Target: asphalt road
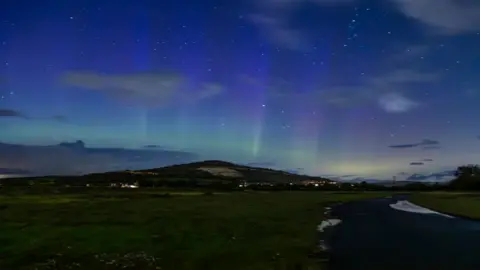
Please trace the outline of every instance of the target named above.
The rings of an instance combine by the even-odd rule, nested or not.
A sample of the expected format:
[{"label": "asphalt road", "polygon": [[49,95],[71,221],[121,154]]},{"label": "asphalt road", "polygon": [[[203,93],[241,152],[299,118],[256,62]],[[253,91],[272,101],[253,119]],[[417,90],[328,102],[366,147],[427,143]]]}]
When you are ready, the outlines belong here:
[{"label": "asphalt road", "polygon": [[354,270],[365,269],[372,270],[376,269],[387,270],[393,269],[414,270],[418,269],[425,270],[480,270],[480,222],[472,221],[459,218],[450,218],[433,214],[420,214],[401,211],[393,209],[389,205],[405,198],[399,197],[370,200],[348,203],[332,208],[332,214],[342,220],[341,224],[333,228],[331,234],[327,240],[331,249],[331,261],[329,269],[333,270],[356,269]]}]

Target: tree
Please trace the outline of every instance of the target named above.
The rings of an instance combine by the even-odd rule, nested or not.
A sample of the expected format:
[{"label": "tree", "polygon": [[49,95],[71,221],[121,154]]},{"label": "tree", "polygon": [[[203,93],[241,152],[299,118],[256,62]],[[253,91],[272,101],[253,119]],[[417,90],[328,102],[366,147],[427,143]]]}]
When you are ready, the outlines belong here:
[{"label": "tree", "polygon": [[450,187],[457,190],[480,190],[480,167],[477,165],[468,165],[466,166],[462,166],[458,167],[455,173],[456,178],[450,182]]},{"label": "tree", "polygon": [[455,174],[456,177],[479,177],[480,175],[480,169],[479,165],[467,165],[465,166],[459,166],[456,171]]}]

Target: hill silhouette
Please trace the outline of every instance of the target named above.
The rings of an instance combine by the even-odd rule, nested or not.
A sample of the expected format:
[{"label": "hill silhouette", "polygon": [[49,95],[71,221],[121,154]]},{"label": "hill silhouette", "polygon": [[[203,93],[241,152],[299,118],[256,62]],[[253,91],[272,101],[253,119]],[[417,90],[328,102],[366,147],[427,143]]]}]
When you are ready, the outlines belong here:
[{"label": "hill silhouette", "polygon": [[208,179],[212,179],[233,180],[249,182],[266,183],[297,183],[306,180],[320,180],[333,182],[331,180],[319,177],[313,177],[305,175],[300,175],[284,171],[267,168],[255,167],[247,166],[219,160],[208,160],[204,161],[169,166],[160,168],[136,171],[139,173],[153,173],[159,176],[165,176],[177,178],[190,178],[194,177]]},{"label": "hill silhouette", "polygon": [[[142,170],[128,170],[89,174],[81,176],[50,176],[3,179],[2,183],[8,185],[29,185],[34,182],[40,184],[59,186],[65,185],[70,186],[117,186],[125,184],[138,184],[142,187],[173,187],[184,188],[207,187],[226,189],[238,188],[247,185],[287,185],[306,183],[303,181],[313,182],[320,181],[324,183],[334,183],[334,181],[320,177],[313,177],[305,175],[300,175],[284,171],[258,167],[252,167],[219,160],[207,160],[203,161]],[[76,143],[76,148],[80,145]]]},{"label": "hill silhouette", "polygon": [[186,182],[190,183],[194,182],[202,185],[219,182],[226,184],[253,183],[287,184],[290,183],[295,184],[304,181],[316,181],[335,182],[321,177],[313,177],[305,175],[300,175],[284,171],[265,168],[247,166],[219,160],[207,160],[205,161],[174,165],[159,168],[155,168],[143,170],[131,170],[101,173],[91,174],[83,176],[83,178],[102,182],[109,178],[112,181],[139,181],[145,186],[155,185],[159,183],[163,183],[176,184],[173,182]]}]

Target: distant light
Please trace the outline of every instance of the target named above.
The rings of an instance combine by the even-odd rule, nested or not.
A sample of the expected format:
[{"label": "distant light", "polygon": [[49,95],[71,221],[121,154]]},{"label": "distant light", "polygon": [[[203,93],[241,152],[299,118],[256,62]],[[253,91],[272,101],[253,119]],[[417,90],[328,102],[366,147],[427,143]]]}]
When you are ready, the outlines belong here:
[{"label": "distant light", "polygon": [[318,187],[319,185],[320,184],[315,184],[315,187]]}]

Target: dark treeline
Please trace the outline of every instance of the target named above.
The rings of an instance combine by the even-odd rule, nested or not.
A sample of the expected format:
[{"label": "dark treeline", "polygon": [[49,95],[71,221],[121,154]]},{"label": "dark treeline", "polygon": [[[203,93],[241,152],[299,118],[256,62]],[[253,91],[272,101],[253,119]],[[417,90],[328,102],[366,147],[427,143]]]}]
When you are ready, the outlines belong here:
[{"label": "dark treeline", "polygon": [[449,189],[463,191],[480,191],[480,169],[479,165],[468,165],[466,166],[462,166],[458,167],[455,173],[456,178],[449,183]]},{"label": "dark treeline", "polygon": [[21,178],[0,179],[0,184],[4,187],[27,187],[39,189],[53,187],[71,188],[102,187],[109,187],[113,188],[125,185],[135,185],[141,188],[201,189],[228,191],[248,190],[267,190],[271,191],[282,190],[356,191],[434,191],[438,190],[449,191],[480,191],[480,167],[477,165],[460,166],[456,171],[455,176],[456,178],[449,182],[445,183],[430,183],[416,182],[403,185],[391,186],[367,183],[366,182],[356,183],[335,182],[326,180],[325,182],[318,184],[305,185],[298,182],[288,183],[283,182],[265,181],[261,182],[260,174],[253,179],[248,178],[242,178],[232,179],[232,177],[213,176],[207,172],[199,171],[191,171],[187,174],[179,174],[178,172],[170,174],[154,175],[143,175],[120,172],[93,174],[82,176],[52,176]]}]

